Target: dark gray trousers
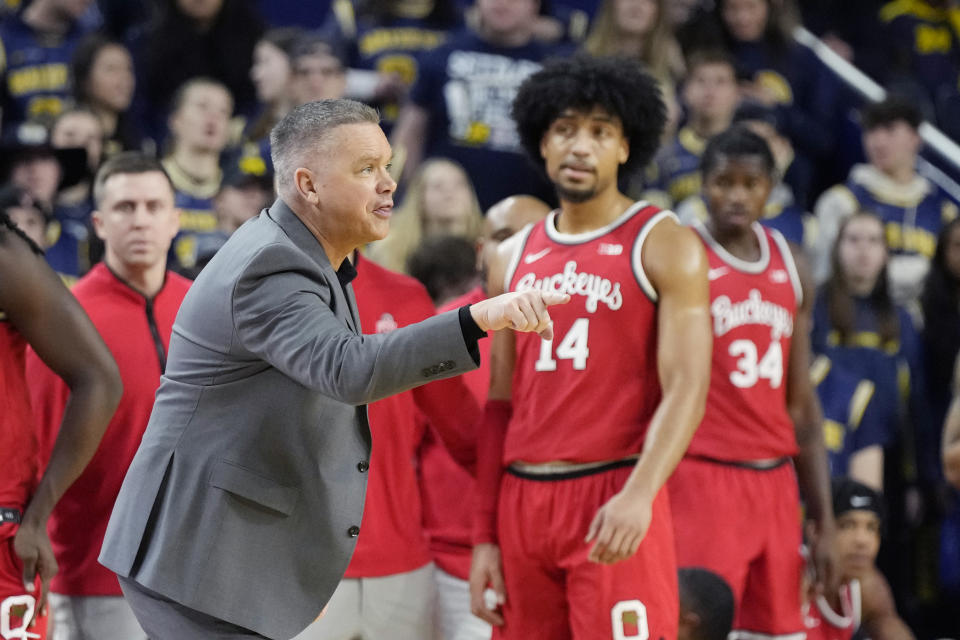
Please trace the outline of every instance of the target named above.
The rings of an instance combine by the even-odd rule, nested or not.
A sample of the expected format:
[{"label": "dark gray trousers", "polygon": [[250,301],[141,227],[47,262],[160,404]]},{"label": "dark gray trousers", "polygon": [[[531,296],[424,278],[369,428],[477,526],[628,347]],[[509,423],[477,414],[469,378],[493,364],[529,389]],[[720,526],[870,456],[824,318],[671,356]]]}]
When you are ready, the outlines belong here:
[{"label": "dark gray trousers", "polygon": [[255,632],[208,615],[180,604],[146,588],[131,579],[118,576],[123,594],[143,629],[151,640],[184,640],[188,639],[221,640],[237,640],[266,639]]}]

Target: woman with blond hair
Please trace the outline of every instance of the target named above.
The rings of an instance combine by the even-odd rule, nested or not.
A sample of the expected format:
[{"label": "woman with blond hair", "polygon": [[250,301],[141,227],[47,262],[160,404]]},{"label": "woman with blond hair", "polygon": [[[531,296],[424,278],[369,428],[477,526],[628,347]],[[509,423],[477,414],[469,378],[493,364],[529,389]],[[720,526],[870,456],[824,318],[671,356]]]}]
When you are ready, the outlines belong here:
[{"label": "woman with blond hair", "polygon": [[483,221],[476,194],[469,178],[460,165],[448,159],[436,158],[424,162],[415,173],[402,203],[391,220],[389,234],[385,239],[370,245],[368,252],[370,258],[386,268],[403,273],[407,273],[407,260],[425,238],[441,235],[451,235],[465,238],[474,243],[478,238]]},{"label": "woman with blond hair", "polygon": [[623,56],[637,59],[645,65],[646,69],[662,83],[668,80],[675,82],[682,78],[685,68],[682,52],[672,32],[666,0],[604,0],[598,10],[592,26],[584,43],[584,50],[594,56]]}]

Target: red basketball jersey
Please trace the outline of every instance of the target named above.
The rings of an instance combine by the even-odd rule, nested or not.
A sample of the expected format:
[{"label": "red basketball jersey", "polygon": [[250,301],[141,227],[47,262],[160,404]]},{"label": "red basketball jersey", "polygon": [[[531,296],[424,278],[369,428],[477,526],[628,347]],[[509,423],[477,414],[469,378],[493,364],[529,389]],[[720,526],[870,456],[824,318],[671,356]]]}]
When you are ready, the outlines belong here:
[{"label": "red basketball jersey", "polygon": [[803,616],[806,629],[807,640],[850,640],[861,624],[861,595],[859,582],[854,579],[848,584],[844,584],[840,588],[841,613],[835,612],[826,600],[821,596],[817,596],[814,601],[805,603],[803,607]]},{"label": "red basketball jersey", "polygon": [[675,215],[639,201],[606,227],[581,234],[563,234],[556,229],[557,212],[522,231],[522,242],[507,271],[505,285],[509,291],[540,289],[569,293],[571,302],[549,309],[554,325],[554,341],[544,341],[535,333],[516,333],[516,357],[512,391],[513,415],[506,435],[504,463],[563,461],[578,463],[616,460],[640,452],[648,423],[661,397],[656,365],[656,292],[642,269],[641,255],[644,240],[656,223]]},{"label": "red basketball jersey", "polygon": [[26,342],[11,324],[4,313],[0,310],[0,452],[4,452],[3,472],[0,476],[0,507],[23,508],[36,484],[39,455],[25,375],[25,360]]},{"label": "red basketball jersey", "polygon": [[714,339],[711,378],[705,415],[688,449],[688,454],[729,461],[760,460],[792,455],[797,451],[793,424],[787,412],[786,382],[794,319],[803,293],[789,247],[781,233],[753,224],[762,252],[758,262],[748,262],[731,255],[713,238],[702,224],[696,223],[695,228],[706,247],[708,255],[712,322]]}]

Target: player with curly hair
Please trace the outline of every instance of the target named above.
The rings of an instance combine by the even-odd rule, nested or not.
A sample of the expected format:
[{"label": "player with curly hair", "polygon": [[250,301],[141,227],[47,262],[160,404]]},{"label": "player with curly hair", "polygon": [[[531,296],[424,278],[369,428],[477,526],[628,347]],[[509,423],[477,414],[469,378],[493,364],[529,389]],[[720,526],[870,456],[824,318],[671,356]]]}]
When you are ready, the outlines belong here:
[{"label": "player with curly hair", "polygon": [[471,581],[472,611],[495,626],[494,638],[552,639],[677,637],[678,591],[671,517],[663,485],[682,455],[703,413],[711,347],[705,251],[693,234],[678,224],[673,213],[630,199],[618,190],[618,176],[648,162],[657,146],[664,123],[664,107],[656,83],[632,61],[578,57],[549,64],[522,84],[512,108],[521,141],[555,186],[561,206],[543,221],[530,226],[502,244],[490,268],[488,288],[495,292],[538,289],[568,292],[573,299],[561,313],[552,313],[555,332],[550,342],[504,331],[491,344],[491,384],[478,444],[478,507]]}]

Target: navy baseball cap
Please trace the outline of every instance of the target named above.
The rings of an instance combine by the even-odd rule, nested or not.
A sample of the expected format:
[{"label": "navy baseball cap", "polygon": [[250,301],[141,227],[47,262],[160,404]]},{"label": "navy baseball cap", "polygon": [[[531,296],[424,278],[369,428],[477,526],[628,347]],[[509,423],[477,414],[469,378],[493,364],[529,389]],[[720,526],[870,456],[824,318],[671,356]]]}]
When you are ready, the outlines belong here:
[{"label": "navy baseball cap", "polygon": [[832,479],[833,510],[836,517],[853,510],[862,510],[874,512],[882,523],[885,517],[885,509],[882,495],[875,490],[861,483],[846,477]]}]

